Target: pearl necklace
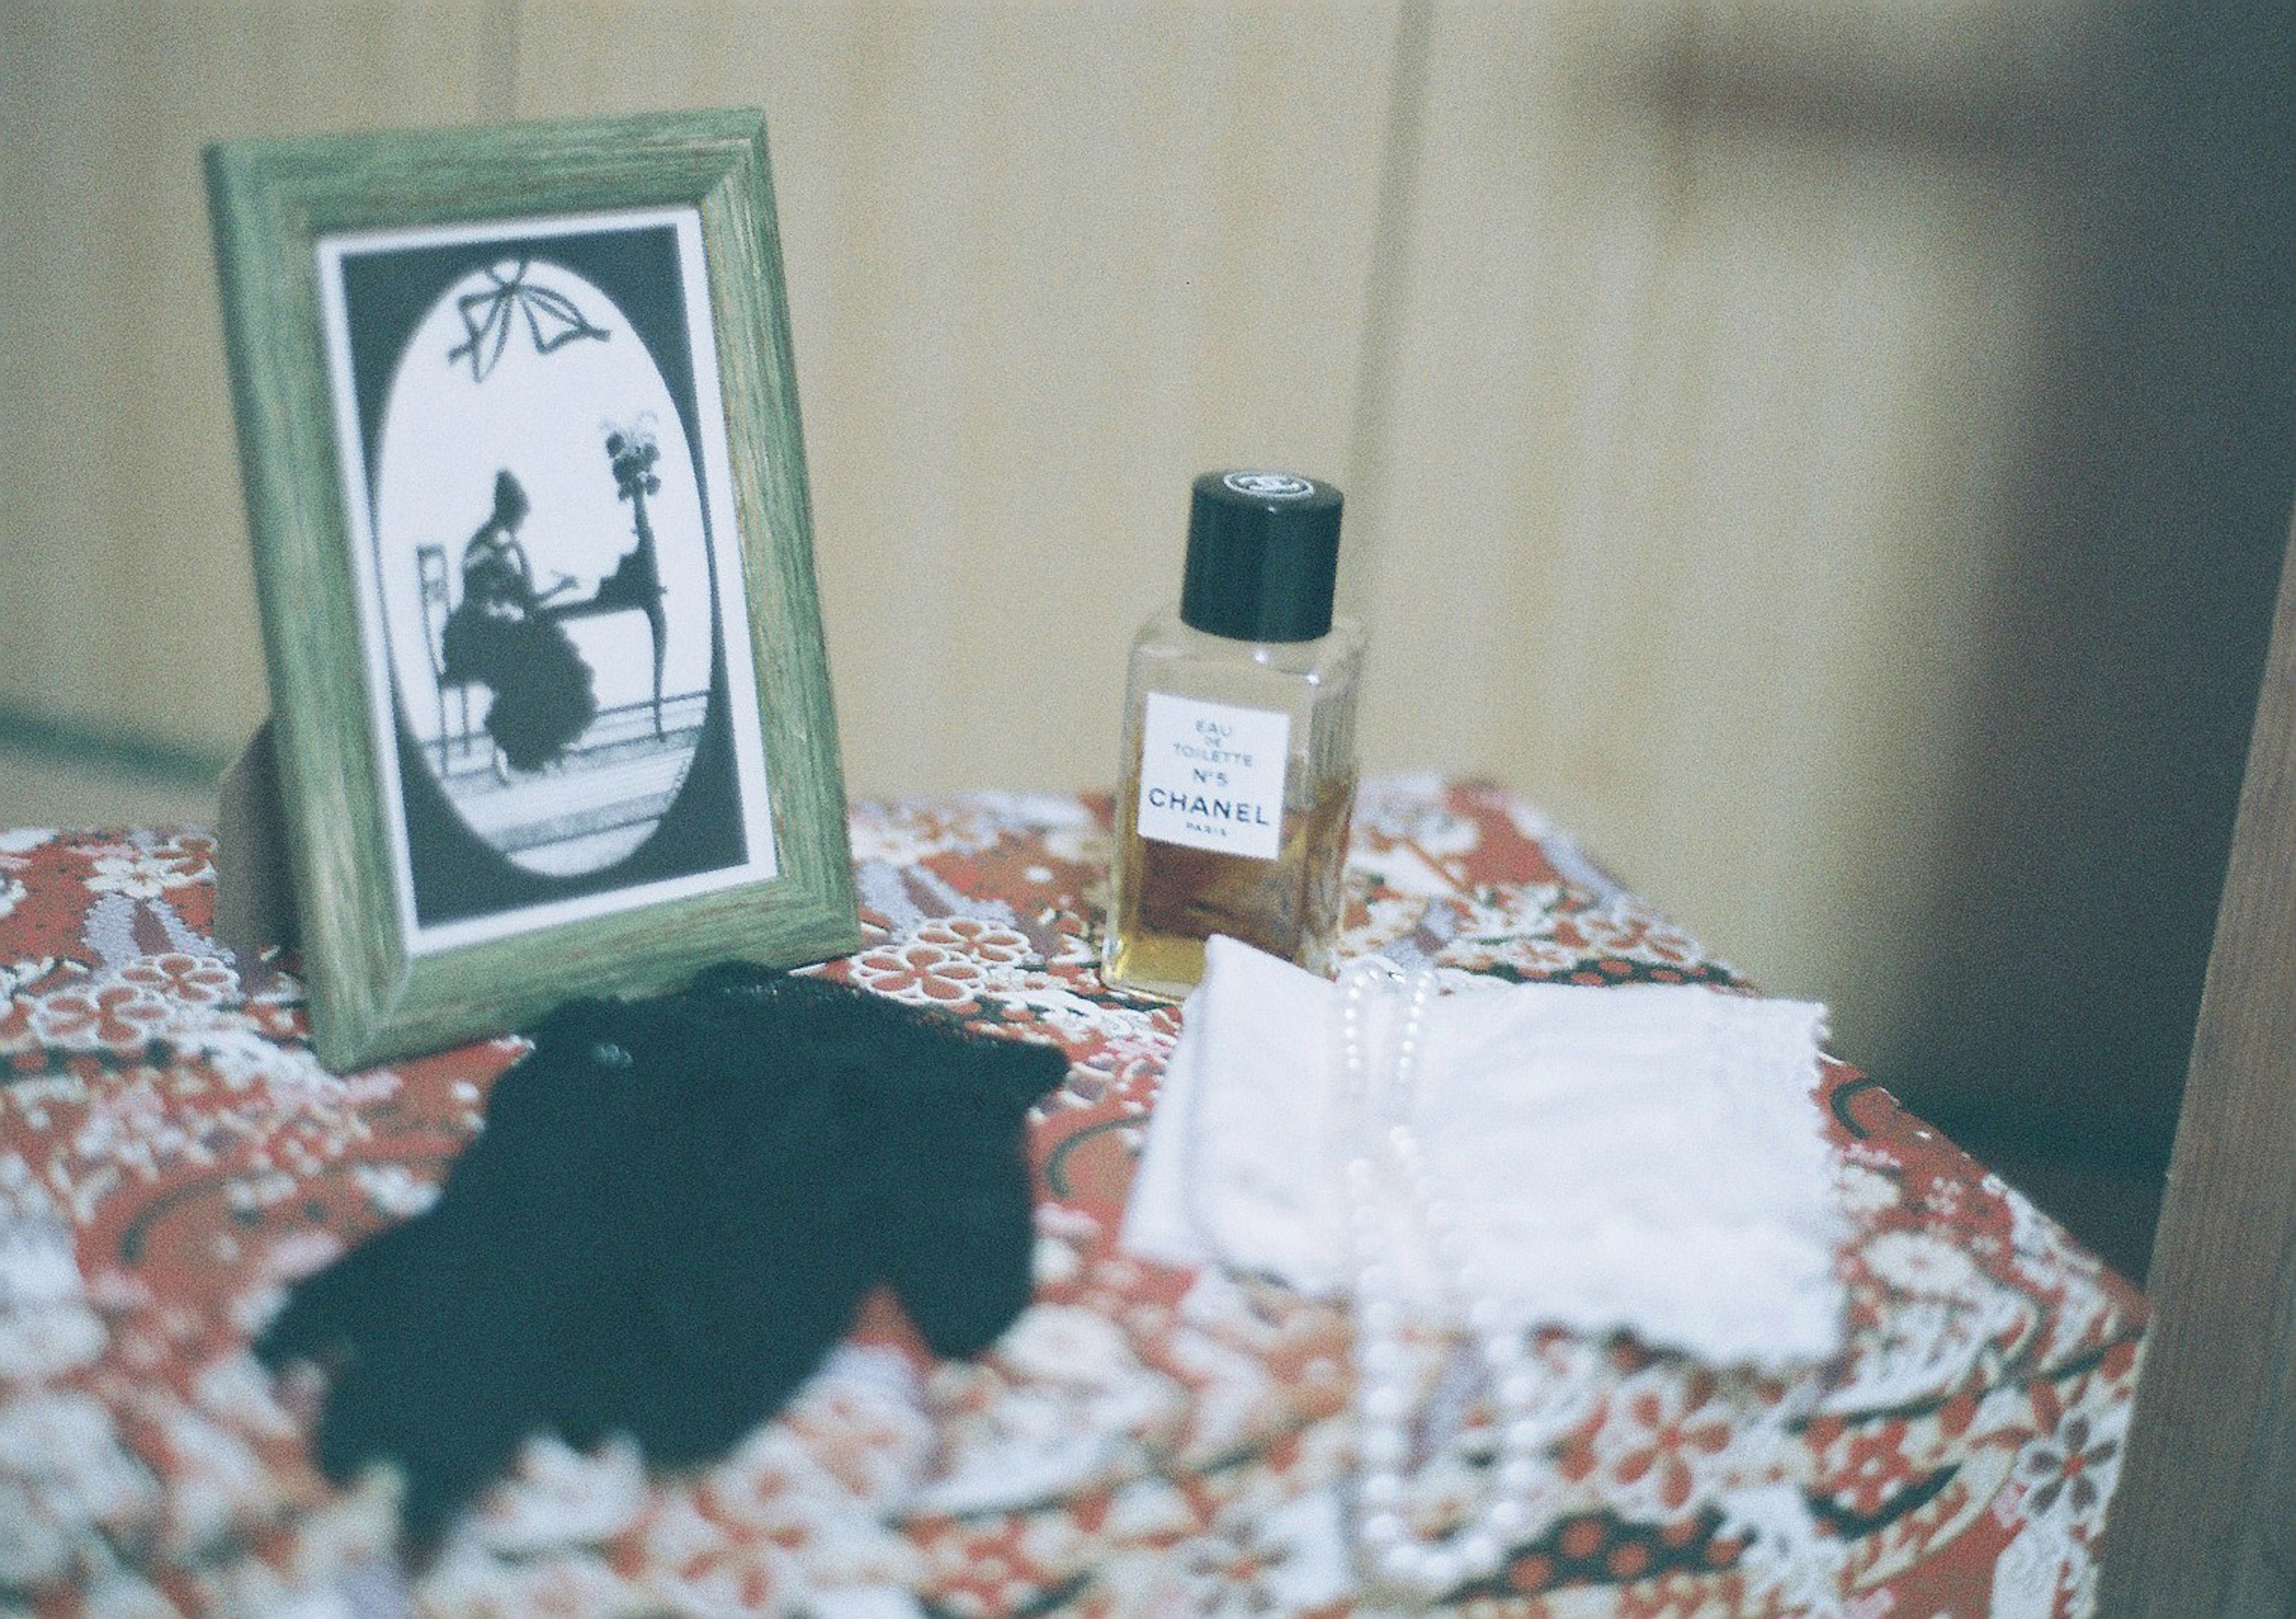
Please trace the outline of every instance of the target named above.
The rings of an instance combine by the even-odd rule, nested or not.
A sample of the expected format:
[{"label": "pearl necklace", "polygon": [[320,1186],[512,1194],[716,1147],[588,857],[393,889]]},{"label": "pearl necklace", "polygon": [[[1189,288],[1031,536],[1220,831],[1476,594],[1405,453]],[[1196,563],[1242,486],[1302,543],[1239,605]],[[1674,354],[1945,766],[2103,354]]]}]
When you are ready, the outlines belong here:
[{"label": "pearl necklace", "polygon": [[[1423,1604],[1498,1570],[1513,1538],[1531,1525],[1530,1497],[1542,1477],[1539,1458],[1552,1433],[1539,1416],[1541,1379],[1529,1363],[1528,1321],[1501,1297],[1485,1291],[1486,1277],[1425,1159],[1413,1120],[1426,1010],[1435,995],[1436,974],[1427,968],[1407,975],[1379,963],[1359,962],[1341,974],[1341,1118],[1351,1131],[1344,1165],[1357,1365],[1355,1401],[1359,1470],[1351,1521],[1360,1574],[1397,1596]],[[1387,1210],[1392,1191],[1400,1190],[1412,1227],[1481,1361],[1497,1421],[1498,1450],[1488,1495],[1466,1527],[1446,1538],[1420,1538],[1404,1517],[1414,1394],[1405,1328],[1403,1240]],[[1365,1002],[1398,984],[1404,1003],[1383,1075],[1374,1076],[1365,1034]]]}]

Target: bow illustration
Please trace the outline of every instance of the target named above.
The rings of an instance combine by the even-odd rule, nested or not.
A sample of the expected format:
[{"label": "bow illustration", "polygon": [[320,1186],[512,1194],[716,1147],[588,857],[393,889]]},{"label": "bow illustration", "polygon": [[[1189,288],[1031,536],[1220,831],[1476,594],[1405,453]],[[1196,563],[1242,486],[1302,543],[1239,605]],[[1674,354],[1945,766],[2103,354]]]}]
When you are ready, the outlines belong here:
[{"label": "bow illustration", "polygon": [[517,318],[522,315],[537,354],[545,355],[581,338],[609,339],[611,331],[592,323],[572,299],[556,290],[526,282],[530,259],[521,257],[506,279],[498,268],[490,266],[486,273],[491,286],[463,295],[455,301],[467,339],[448,351],[449,364],[468,357],[474,382],[483,381],[504,352]]}]

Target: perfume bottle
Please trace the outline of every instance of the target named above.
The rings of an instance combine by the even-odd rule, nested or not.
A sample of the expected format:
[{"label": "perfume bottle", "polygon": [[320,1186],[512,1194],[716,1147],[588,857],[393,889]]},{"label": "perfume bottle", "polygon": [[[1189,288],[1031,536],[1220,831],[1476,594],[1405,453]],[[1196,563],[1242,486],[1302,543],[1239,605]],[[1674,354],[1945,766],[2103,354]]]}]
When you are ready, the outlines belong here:
[{"label": "perfume bottle", "polygon": [[1208,472],[1193,483],[1182,600],[1144,625],[1131,650],[1116,818],[1116,847],[1102,971],[1112,985],[1179,998],[1201,977],[1205,939],[1224,933],[1318,972],[1332,971],[1357,773],[1354,726],[1364,640],[1358,626],[1332,611],[1343,497],[1328,483],[1279,471]]}]

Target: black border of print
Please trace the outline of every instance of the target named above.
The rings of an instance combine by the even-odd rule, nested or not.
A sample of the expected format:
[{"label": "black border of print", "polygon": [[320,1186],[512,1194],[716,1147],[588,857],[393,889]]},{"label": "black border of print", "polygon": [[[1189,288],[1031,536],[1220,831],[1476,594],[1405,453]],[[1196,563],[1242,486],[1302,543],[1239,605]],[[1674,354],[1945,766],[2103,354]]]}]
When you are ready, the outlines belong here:
[{"label": "black border of print", "polygon": [[[381,487],[380,443],[391,384],[402,365],[429,358],[406,352],[417,329],[456,282],[505,258],[563,266],[599,288],[643,344],[667,385],[685,429],[711,567],[709,701],[693,758],[676,796],[646,840],[622,860],[580,876],[556,877],[522,868],[471,830],[426,764],[404,707],[407,696],[391,683],[400,792],[417,924],[428,928],[740,866],[748,855],[732,736],[725,652],[725,612],[716,585],[717,536],[713,531],[678,241],[672,224],[652,223],[535,235],[512,227],[482,239],[420,246],[344,247],[340,259],[351,372],[370,497],[370,534],[376,534],[373,493]],[[381,567],[379,533],[366,566]]]}]

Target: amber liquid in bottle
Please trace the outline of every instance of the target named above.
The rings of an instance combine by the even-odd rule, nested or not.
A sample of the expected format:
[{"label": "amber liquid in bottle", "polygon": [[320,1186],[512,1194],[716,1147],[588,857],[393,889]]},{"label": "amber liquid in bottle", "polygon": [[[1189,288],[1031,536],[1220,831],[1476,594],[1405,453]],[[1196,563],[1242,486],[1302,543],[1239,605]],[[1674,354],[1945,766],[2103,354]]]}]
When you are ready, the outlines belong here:
[{"label": "amber liquid in bottle", "polygon": [[1119,884],[1105,974],[1111,980],[1168,994],[1183,993],[1202,977],[1206,940],[1214,933],[1226,935],[1318,972],[1332,970],[1332,936],[1343,903],[1342,876],[1354,797],[1354,778],[1350,774],[1323,782],[1319,796],[1303,810],[1285,809],[1276,856],[1265,860],[1139,838],[1136,789],[1119,805],[1118,846],[1133,851],[1137,863],[1136,881]]}]

